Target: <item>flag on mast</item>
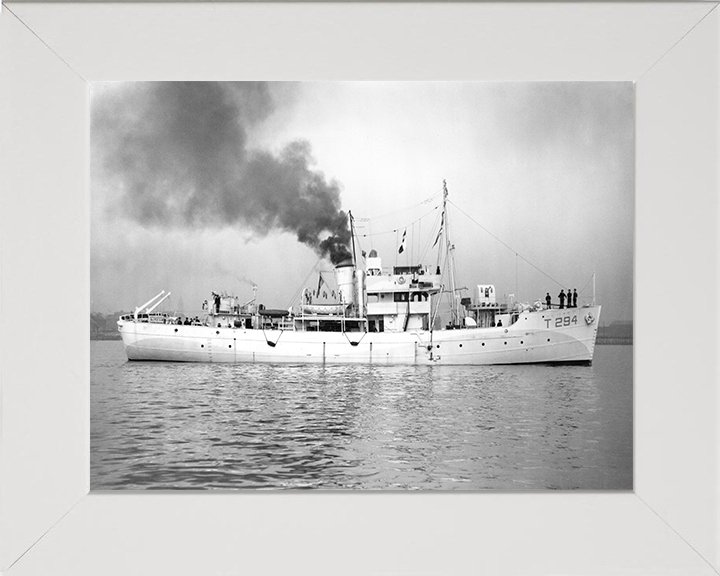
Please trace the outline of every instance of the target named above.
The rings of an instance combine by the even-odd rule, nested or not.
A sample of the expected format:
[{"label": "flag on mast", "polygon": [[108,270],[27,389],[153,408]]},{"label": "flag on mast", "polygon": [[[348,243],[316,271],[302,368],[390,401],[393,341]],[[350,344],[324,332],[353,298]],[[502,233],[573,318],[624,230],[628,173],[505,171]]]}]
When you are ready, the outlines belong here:
[{"label": "flag on mast", "polygon": [[405,242],[406,238],[407,229],[405,229],[405,230],[403,233],[401,242],[400,246],[398,250],[398,253],[403,253],[404,249]]},{"label": "flag on mast", "polygon": [[437,235],[432,247],[436,247],[435,246],[438,242],[442,233],[444,224],[444,211],[441,216],[441,223],[440,228]]}]

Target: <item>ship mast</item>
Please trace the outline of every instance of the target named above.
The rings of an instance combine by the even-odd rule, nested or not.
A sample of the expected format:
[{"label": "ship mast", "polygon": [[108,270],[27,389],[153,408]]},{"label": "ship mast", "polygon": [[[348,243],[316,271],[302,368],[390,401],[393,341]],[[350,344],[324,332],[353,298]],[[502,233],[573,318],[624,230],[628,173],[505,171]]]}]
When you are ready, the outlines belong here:
[{"label": "ship mast", "polygon": [[460,320],[460,314],[458,308],[457,288],[455,275],[454,246],[451,244],[449,232],[449,220],[447,212],[447,204],[448,192],[446,180],[443,180],[443,218],[444,230],[445,248],[446,252],[445,257],[447,265],[451,299],[451,317],[450,322],[453,327],[457,327],[461,325]]},{"label": "ship mast", "polygon": [[355,244],[354,223],[354,219],[350,210],[349,209],[348,215],[350,227],[351,239],[352,252],[353,260],[353,265],[357,267],[356,251]]}]

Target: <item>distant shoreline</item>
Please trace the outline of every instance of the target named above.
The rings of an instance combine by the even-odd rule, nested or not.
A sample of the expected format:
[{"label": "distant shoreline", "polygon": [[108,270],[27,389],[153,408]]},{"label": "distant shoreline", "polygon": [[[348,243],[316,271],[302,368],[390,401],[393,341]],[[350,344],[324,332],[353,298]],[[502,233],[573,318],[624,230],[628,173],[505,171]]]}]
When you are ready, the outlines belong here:
[{"label": "distant shoreline", "polygon": [[596,341],[596,345],[633,345],[633,338],[618,338],[608,337],[606,338],[598,337]]}]

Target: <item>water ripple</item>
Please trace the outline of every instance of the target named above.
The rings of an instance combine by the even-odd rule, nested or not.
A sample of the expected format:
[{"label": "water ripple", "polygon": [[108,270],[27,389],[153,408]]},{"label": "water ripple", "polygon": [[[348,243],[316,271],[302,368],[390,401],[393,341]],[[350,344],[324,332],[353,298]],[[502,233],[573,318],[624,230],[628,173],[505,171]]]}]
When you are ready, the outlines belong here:
[{"label": "water ripple", "polygon": [[91,484],[93,489],[300,489],[443,490],[632,489],[632,347],[600,346],[593,367],[508,366],[504,367],[254,365],[219,365],[128,362],[119,342],[91,342]]}]

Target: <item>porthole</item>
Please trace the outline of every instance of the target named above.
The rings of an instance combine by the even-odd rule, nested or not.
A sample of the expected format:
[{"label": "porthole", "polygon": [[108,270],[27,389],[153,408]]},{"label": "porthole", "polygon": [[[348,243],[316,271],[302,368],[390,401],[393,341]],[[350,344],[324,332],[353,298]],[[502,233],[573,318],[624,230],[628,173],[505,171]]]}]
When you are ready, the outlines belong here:
[{"label": "porthole", "polygon": [[201,348],[204,348],[204,344],[201,344]]},{"label": "porthole", "polygon": [[216,335],[219,335],[221,333],[218,331],[216,331]]},{"label": "porthole", "polygon": [[505,340],[504,345],[507,345],[507,341],[506,342]]},{"label": "porthole", "polygon": [[177,327],[176,329],[175,327],[174,332],[177,333],[178,331]]},{"label": "porthole", "polygon": [[459,347],[462,347],[464,345],[461,343],[460,342]]},{"label": "porthole", "polygon": [[232,345],[229,345],[228,348],[232,348]]},{"label": "porthole", "polygon": [[482,346],[485,346],[485,344],[483,341]]},{"label": "porthole", "polygon": [[523,344],[525,342],[521,341],[520,340],[520,344]]},{"label": "porthole", "polygon": [[550,342],[550,340],[548,337],[547,342]]},{"label": "porthole", "polygon": [[439,344],[435,347],[439,348],[441,346]]}]

